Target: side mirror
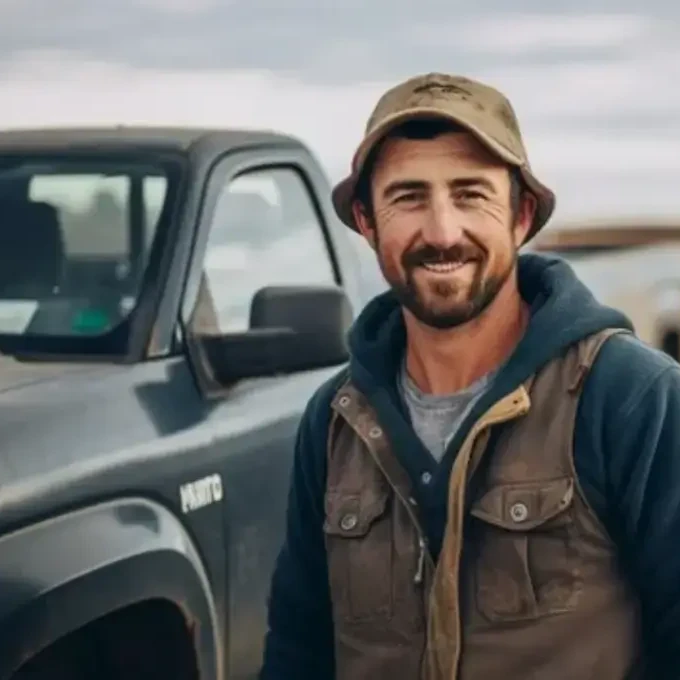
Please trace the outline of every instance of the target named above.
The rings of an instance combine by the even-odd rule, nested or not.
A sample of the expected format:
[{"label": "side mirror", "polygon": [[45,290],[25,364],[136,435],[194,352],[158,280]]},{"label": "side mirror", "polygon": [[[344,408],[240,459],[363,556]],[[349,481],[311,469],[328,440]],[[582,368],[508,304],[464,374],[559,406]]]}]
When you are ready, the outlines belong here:
[{"label": "side mirror", "polygon": [[200,341],[216,380],[224,386],[243,379],[278,375],[340,365],[349,359],[346,336],[353,319],[352,307],[344,291],[339,287],[312,287],[274,286],[260,289],[253,298],[250,313],[250,329],[246,332],[201,337]]}]

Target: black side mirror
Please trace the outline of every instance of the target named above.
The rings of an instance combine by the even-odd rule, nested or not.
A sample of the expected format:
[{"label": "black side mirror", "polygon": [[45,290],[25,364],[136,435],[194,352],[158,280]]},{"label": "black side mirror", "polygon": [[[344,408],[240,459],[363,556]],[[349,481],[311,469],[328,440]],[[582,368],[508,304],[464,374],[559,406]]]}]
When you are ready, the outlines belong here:
[{"label": "black side mirror", "polygon": [[349,357],[346,336],[353,319],[351,303],[341,287],[312,287],[274,286],[260,289],[253,298],[250,314],[250,328],[247,332],[201,337],[200,342],[217,381],[224,386],[246,378],[264,377],[334,366],[344,363]]}]

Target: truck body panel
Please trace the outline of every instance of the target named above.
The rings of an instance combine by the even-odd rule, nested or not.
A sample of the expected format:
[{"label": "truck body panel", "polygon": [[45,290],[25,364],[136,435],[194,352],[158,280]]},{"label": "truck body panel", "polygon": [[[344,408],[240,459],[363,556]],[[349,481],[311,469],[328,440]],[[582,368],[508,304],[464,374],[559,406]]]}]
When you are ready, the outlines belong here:
[{"label": "truck body panel", "polygon": [[17,666],[58,643],[61,638],[135,602],[161,598],[175,604],[183,614],[202,678],[251,678],[256,674],[261,658],[269,580],[283,536],[288,485],[297,427],[309,397],[340,365],[244,380],[207,395],[196,375],[202,368],[193,360],[186,343],[200,285],[211,213],[220,184],[252,168],[282,166],[294,168],[304,178],[332,259],[337,283],[346,291],[356,314],[373,291],[360,289],[357,257],[331,210],[328,185],[317,161],[301,143],[282,135],[250,132],[137,129],[62,130],[0,133],[0,158],[4,155],[82,153],[84,158],[108,153],[177,154],[183,172],[160,245],[149,257],[144,285],[126,328],[127,340],[110,346],[119,351],[87,355],[87,347],[102,341],[97,336],[78,338],[80,353],[60,354],[57,343],[46,349],[35,341],[25,353],[20,349],[30,336],[0,336],[0,385],[0,428],[3,444],[0,459],[0,539],[5,549],[0,564],[5,590],[0,600],[0,636],[8,650],[0,666],[0,679],[11,677]]}]

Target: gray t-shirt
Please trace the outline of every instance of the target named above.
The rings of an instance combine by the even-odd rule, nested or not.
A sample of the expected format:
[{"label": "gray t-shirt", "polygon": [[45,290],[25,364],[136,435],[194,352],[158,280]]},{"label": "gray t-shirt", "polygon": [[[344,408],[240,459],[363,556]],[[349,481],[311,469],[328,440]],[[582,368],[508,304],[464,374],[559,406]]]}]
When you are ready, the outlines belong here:
[{"label": "gray t-shirt", "polygon": [[422,392],[409,376],[404,362],[402,362],[398,382],[399,392],[409,412],[414,430],[436,461],[440,463],[448,444],[479,397],[485,392],[495,373],[489,373],[463,390],[448,395],[433,395]]}]

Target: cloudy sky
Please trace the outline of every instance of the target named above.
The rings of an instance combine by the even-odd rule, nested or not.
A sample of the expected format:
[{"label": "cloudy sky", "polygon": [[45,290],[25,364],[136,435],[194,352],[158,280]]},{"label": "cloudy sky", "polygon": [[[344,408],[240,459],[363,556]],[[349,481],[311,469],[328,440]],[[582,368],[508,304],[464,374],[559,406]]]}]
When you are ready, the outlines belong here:
[{"label": "cloudy sky", "polygon": [[371,107],[383,89],[404,77],[430,70],[457,72],[483,79],[507,92],[517,109],[536,172],[558,192],[557,221],[616,215],[669,216],[680,212],[680,4],[675,0],[580,0],[562,4],[563,10],[546,11],[548,3],[535,0],[477,0],[472,4],[438,0],[344,0],[117,0],[0,0],[0,126],[13,127],[76,123],[164,123],[277,128],[300,136],[318,153],[332,180],[343,174]]}]

